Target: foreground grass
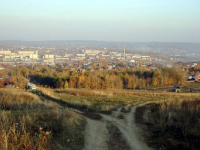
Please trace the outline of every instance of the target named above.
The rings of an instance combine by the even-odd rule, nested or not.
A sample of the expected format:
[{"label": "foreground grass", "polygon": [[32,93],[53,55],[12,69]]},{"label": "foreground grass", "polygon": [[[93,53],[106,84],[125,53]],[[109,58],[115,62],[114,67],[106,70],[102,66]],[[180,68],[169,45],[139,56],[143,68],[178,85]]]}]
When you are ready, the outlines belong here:
[{"label": "foreground grass", "polygon": [[35,93],[43,96],[48,99],[53,100],[62,104],[66,104],[66,106],[71,107],[85,111],[93,111],[97,112],[110,111],[114,110],[123,104],[124,108],[123,112],[124,111],[128,111],[133,105],[137,105],[143,103],[150,102],[149,106],[143,109],[141,114],[136,113],[139,117],[135,120],[141,120],[139,122],[146,125],[147,129],[145,131],[147,134],[148,141],[150,145],[155,148],[172,149],[196,149],[200,146],[198,141],[200,140],[199,132],[200,128],[200,116],[199,107],[200,109],[199,93],[176,93],[163,91],[131,90],[120,90],[100,91],[80,89],[68,89],[62,90],[42,89],[38,89]]},{"label": "foreground grass", "polygon": [[194,98],[190,97],[190,98],[181,99],[165,100],[149,104],[140,108],[138,108],[137,112],[140,112],[141,117],[137,119],[144,125],[144,123],[146,128],[145,132],[147,137],[147,141],[148,141],[150,145],[157,149],[166,149],[175,150],[180,149],[195,150],[199,149],[200,145],[199,141],[200,139],[200,102],[199,98]]},{"label": "foreground grass", "polygon": [[22,149],[36,150],[57,149],[82,149],[84,145],[84,137],[82,133],[85,127],[85,120],[78,114],[70,110],[66,109],[59,109],[57,104],[49,102],[44,102],[37,96],[33,94],[19,90],[14,90],[11,92],[2,88],[0,91],[0,149],[4,150],[9,149],[21,150]]}]

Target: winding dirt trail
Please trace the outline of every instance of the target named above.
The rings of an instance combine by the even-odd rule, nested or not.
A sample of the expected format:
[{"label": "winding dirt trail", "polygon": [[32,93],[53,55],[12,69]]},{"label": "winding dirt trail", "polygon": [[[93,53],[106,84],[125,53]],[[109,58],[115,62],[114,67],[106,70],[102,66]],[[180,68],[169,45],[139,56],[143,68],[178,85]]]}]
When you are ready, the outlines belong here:
[{"label": "winding dirt trail", "polygon": [[132,150],[148,150],[152,149],[148,147],[144,141],[141,135],[140,129],[139,129],[135,123],[135,116],[134,118],[135,111],[137,107],[138,106],[134,106],[129,113],[123,113],[124,117],[124,119],[113,118],[109,116],[104,115],[103,117],[107,120],[111,121],[112,122],[117,126],[124,136],[128,144]]},{"label": "winding dirt trail", "polygon": [[[135,112],[137,107],[139,106],[146,105],[144,104],[132,107],[130,112],[128,113],[124,113],[120,111],[123,109],[123,106],[118,108],[117,111],[113,111],[111,115],[107,115],[101,114],[102,118],[101,120],[97,120],[89,119],[88,117],[84,116],[82,112],[76,109],[68,108],[82,115],[86,119],[87,123],[86,128],[84,133],[85,139],[85,145],[83,149],[84,150],[109,150],[108,146],[109,140],[109,133],[107,127],[107,125],[112,124],[117,127],[123,136],[126,142],[128,147],[132,150],[152,150],[152,148],[149,148],[141,135],[141,131],[140,130],[137,126],[135,122]],[[63,110],[64,107],[58,104],[59,108]],[[123,116],[120,120],[119,116]],[[42,97],[44,101],[46,99]],[[52,100],[48,100],[46,101],[50,101]]]},{"label": "winding dirt trail", "polygon": [[[120,112],[122,108],[120,107],[117,111],[113,112],[111,116],[102,114],[100,115],[104,118],[100,121],[96,121],[89,119],[87,119],[87,125],[85,133],[85,146],[84,150],[95,150],[93,149],[100,150],[108,150],[107,141],[108,143],[108,132],[106,128],[106,124],[111,123],[113,124],[119,129],[126,141],[131,150],[152,150],[146,144],[142,138],[140,130],[135,123],[135,118],[134,116],[137,106],[134,106],[129,113],[124,113]],[[125,119],[119,119],[118,116],[123,114],[124,118]]]}]

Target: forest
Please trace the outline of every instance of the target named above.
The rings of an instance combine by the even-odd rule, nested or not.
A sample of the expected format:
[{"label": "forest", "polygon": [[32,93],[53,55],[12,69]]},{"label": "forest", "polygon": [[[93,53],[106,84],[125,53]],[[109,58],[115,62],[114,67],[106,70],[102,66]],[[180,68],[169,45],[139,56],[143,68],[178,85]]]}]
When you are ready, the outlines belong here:
[{"label": "forest", "polygon": [[0,71],[0,76],[11,82],[13,82],[15,86],[22,88],[29,82],[35,83],[38,86],[49,88],[75,88],[98,89],[144,89],[150,87],[173,85],[177,84],[181,85],[185,82],[186,78],[185,77],[187,72],[179,67],[173,67],[171,68],[165,67],[154,70],[147,70],[144,68],[137,69],[135,68],[129,68],[106,70],[99,70],[91,71],[89,70],[81,71],[78,69],[71,71],[70,68],[65,67],[59,64],[55,65],[56,66],[39,65],[21,66],[11,67]]}]

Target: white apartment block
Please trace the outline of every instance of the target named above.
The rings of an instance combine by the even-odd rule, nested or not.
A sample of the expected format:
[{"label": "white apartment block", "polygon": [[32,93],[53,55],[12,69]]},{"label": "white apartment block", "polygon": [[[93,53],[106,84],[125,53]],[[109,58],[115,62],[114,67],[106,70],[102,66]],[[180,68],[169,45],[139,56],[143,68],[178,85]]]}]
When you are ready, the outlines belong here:
[{"label": "white apartment block", "polygon": [[44,58],[52,58],[50,59],[54,58],[54,55],[52,54],[46,54],[45,53]]}]

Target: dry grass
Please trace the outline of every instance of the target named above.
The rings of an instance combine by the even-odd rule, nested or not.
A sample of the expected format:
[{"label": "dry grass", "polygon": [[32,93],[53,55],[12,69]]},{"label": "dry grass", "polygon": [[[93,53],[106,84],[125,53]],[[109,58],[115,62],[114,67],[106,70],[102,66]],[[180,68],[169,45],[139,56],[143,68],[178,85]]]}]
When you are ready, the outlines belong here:
[{"label": "dry grass", "polygon": [[84,144],[84,138],[82,132],[84,128],[85,121],[80,115],[74,112],[67,109],[59,109],[58,105],[54,103],[41,101],[41,99],[36,95],[20,90],[16,90],[11,92],[5,89],[0,90],[0,144],[0,149],[4,150],[9,149],[25,149],[30,150],[66,149],[81,149]]},{"label": "dry grass", "polygon": [[51,132],[47,131],[39,130],[38,132],[32,133],[28,132],[22,128],[19,128],[18,125],[14,124],[11,127],[10,125],[10,129],[6,131],[7,130],[0,130],[0,149],[4,150],[11,149],[19,150],[23,149],[36,150],[41,150],[45,149],[46,150],[50,149],[50,144]]},{"label": "dry grass", "polygon": [[0,92],[0,108],[4,110],[13,110],[26,109],[30,109],[38,107],[41,107],[46,104],[42,102],[39,97],[33,94],[26,92],[25,92],[21,90],[13,90],[12,92],[8,90],[4,89],[1,89]]},{"label": "dry grass", "polygon": [[149,105],[146,113],[147,117],[145,117],[145,122],[147,123],[148,127],[148,131],[150,131],[150,139],[155,145],[160,147],[164,146],[168,149],[195,149],[193,150],[199,149],[200,143],[199,145],[200,135],[200,100],[196,98],[190,98],[186,97],[182,99],[165,100],[152,104]]},{"label": "dry grass", "polygon": [[108,90],[96,90],[80,89],[76,90],[78,89],[67,89],[63,90],[59,89],[60,90],[54,90],[55,93],[63,94],[61,93],[77,96],[113,96],[113,92]]},{"label": "dry grass", "polygon": [[66,106],[71,107],[82,110],[83,111],[109,111],[113,110],[122,105],[124,105],[125,106],[123,111],[129,111],[132,106],[142,103],[150,101],[158,101],[172,99],[177,98],[194,97],[198,97],[200,94],[196,93],[176,93],[163,91],[159,91],[155,92],[156,91],[128,90],[105,90],[107,91],[99,90],[93,90],[79,89],[75,89],[55,90],[41,88],[37,90],[37,93],[41,94],[47,98],[48,99],[54,99],[54,101],[58,102],[61,104],[66,104]]},{"label": "dry grass", "polygon": [[[113,109],[119,105],[118,103],[117,103],[113,105],[112,101],[114,100],[114,97],[113,97],[111,92],[99,91],[82,90],[77,89],[57,90],[47,89],[41,88],[33,92],[41,96],[42,96],[46,99],[55,101],[63,105],[65,105],[69,107],[79,109],[85,111],[92,111],[105,110],[109,110]],[[116,99],[115,102],[117,101]]]},{"label": "dry grass", "polygon": [[[176,126],[176,121],[181,122],[180,118],[184,119],[190,116],[195,113],[198,109],[193,106],[198,106],[197,103],[189,103],[192,96],[194,102],[200,95],[199,93],[177,93],[162,91],[158,91],[126,90],[115,90],[105,91],[97,90],[73,89],[57,90],[41,88],[32,92],[47,100],[54,101],[62,105],[78,109],[85,111],[97,111],[95,112],[109,111],[113,110],[122,105],[125,106],[123,111],[128,111],[133,105],[137,105],[141,103],[150,102],[156,104],[151,108],[155,109],[152,117],[146,117],[146,123],[155,130],[152,134],[158,136],[165,133],[167,130],[171,130],[170,125],[174,126],[174,123]],[[57,108],[54,109],[52,103],[45,103],[45,105],[39,105],[47,108],[47,104],[49,110],[43,109],[45,111],[40,111],[39,115],[31,118],[38,118],[34,121],[41,126],[47,131],[51,131],[58,134],[50,138],[55,140],[53,141],[58,141],[54,146],[58,149],[59,145],[64,145],[70,147],[70,144],[66,143],[67,140],[71,141],[71,145],[81,145],[76,142],[81,141],[81,137],[79,137],[77,131],[76,133],[77,126],[81,128],[81,117],[68,110],[61,110]],[[177,117],[174,122],[170,121],[175,113]],[[186,138],[190,133],[187,133],[185,129],[184,132]],[[187,115],[180,117],[179,113],[188,114]],[[143,114],[151,114],[151,109],[147,109],[150,111]],[[170,139],[167,137],[168,140],[164,140],[169,142],[172,138]],[[193,111],[188,111],[186,108],[187,108]],[[195,127],[192,132],[196,131]],[[35,106],[41,102],[40,100]],[[185,147],[188,145],[185,143]],[[174,133],[178,131],[173,131]],[[29,108],[29,106],[26,107]],[[188,122],[191,123],[191,121]],[[80,129],[77,130],[80,131]]]}]

